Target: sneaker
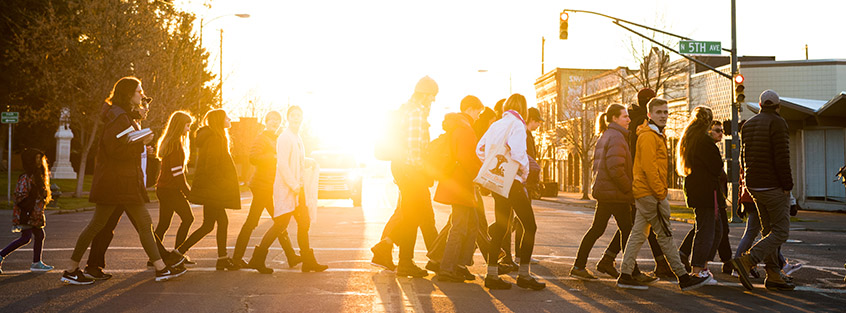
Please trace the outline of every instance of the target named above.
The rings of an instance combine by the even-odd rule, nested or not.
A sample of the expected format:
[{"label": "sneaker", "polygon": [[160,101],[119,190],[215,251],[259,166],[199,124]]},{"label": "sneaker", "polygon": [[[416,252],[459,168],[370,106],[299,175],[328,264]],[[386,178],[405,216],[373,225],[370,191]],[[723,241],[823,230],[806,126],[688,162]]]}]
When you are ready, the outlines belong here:
[{"label": "sneaker", "polygon": [[597,278],[590,271],[585,268],[583,268],[573,267],[569,273],[570,276],[573,277],[585,280],[596,280]]},{"label": "sneaker", "polygon": [[86,267],[83,274],[87,278],[95,280],[107,280],[113,277],[111,274],[104,273],[101,269],[97,267],[97,268]]},{"label": "sneaker", "polygon": [[428,276],[428,270],[422,269],[412,262],[404,263],[401,262],[396,268],[396,276],[401,277],[418,277],[420,278]]},{"label": "sneaker", "polygon": [[186,260],[186,258],[177,252],[174,251],[167,255],[162,258],[166,265],[168,265],[172,267],[177,267],[183,264]]},{"label": "sneaker", "polygon": [[785,275],[789,276],[793,273],[797,271],[802,268],[803,265],[800,263],[790,264],[786,262],[785,266],[781,269],[783,270]]},{"label": "sneaker", "polygon": [[54,267],[49,265],[44,264],[42,261],[39,261],[31,264],[31,272],[47,272],[53,269],[54,269]]},{"label": "sneaker", "polygon": [[739,273],[738,277],[743,286],[748,290],[752,290],[754,288],[749,277],[749,269],[754,265],[750,259],[749,255],[743,255],[733,259],[730,262],[734,268]]},{"label": "sneaker", "polygon": [[77,285],[86,285],[93,284],[94,280],[85,276],[82,271],[77,268],[76,270],[72,272],[64,271],[60,281],[68,284]]},{"label": "sneaker", "polygon": [[165,268],[159,271],[157,270],[155,274],[155,281],[158,282],[166,281],[167,280],[178,277],[185,273],[188,270],[183,266],[178,266],[175,268],[167,266]]},{"label": "sneaker", "polygon": [[659,280],[659,278],[649,273],[640,272],[636,272],[632,277],[645,285],[650,284],[654,282]]},{"label": "sneaker", "polygon": [[616,286],[623,289],[644,290],[648,290],[648,286],[645,284],[634,278],[628,274],[621,274],[617,281]]},{"label": "sneaker", "polygon": [[545,288],[547,284],[537,281],[534,277],[530,276],[526,276],[520,275],[517,279],[517,286],[522,288],[534,290],[541,290]]},{"label": "sneaker", "polygon": [[693,275],[686,274],[679,277],[679,286],[682,291],[687,291],[695,289],[700,287],[706,284],[709,280],[709,278],[701,277]]},{"label": "sneaker", "polygon": [[387,270],[391,271],[395,271],[398,267],[393,263],[392,254],[392,245],[388,245],[381,242],[370,248],[373,253],[373,257],[371,261],[371,265]]},{"label": "sneaker", "polygon": [[190,265],[195,265],[196,263],[196,262],[191,260],[187,255],[182,255],[182,256],[184,259],[184,263]]},{"label": "sneaker", "polygon": [[484,284],[486,288],[493,290],[507,290],[512,288],[512,285],[509,283],[496,276],[487,276],[486,275]]},{"label": "sneaker", "polygon": [[603,273],[610,276],[614,278],[619,278],[619,273],[616,269],[614,259],[607,255],[603,255],[602,259],[596,264],[596,269],[599,273]]},{"label": "sneaker", "polygon": [[709,285],[717,285],[718,283],[719,282],[715,280],[713,276],[708,269],[705,269],[699,273],[698,276],[703,278],[707,278],[706,284]]},{"label": "sneaker", "polygon": [[458,266],[457,269],[457,273],[463,276],[464,281],[471,281],[475,280],[476,276],[470,272],[467,268],[462,266]]}]

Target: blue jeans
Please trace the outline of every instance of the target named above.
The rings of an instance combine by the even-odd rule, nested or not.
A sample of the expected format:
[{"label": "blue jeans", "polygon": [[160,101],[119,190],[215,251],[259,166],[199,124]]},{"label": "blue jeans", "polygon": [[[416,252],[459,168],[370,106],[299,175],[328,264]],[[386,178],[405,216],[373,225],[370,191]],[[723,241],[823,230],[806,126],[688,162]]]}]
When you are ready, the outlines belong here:
[{"label": "blue jeans", "polygon": [[[739,257],[750,249],[758,235],[761,233],[761,225],[757,209],[754,203],[743,203],[745,212],[747,212],[747,216],[746,227],[741,239],[736,250],[735,257]],[[778,257],[782,267],[786,261],[779,248]]]}]

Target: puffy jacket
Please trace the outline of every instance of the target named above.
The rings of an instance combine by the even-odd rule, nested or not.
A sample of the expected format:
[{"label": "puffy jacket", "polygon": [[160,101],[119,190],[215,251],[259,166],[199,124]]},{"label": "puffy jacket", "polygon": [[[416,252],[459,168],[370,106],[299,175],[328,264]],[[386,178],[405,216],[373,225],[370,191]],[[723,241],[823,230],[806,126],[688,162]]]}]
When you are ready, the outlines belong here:
[{"label": "puffy jacket", "polygon": [[448,135],[450,148],[458,165],[447,178],[440,180],[434,196],[434,200],[441,203],[452,205],[459,205],[469,207],[476,207],[475,189],[473,180],[483,164],[475,154],[476,136],[472,126],[472,119],[469,115],[462,113],[450,113],[445,116],[442,126]]},{"label": "puffy jacket", "polygon": [[142,141],[129,142],[127,133],[120,136],[125,130],[140,130],[140,125],[130,118],[129,113],[123,108],[117,105],[111,105],[104,108],[101,118],[104,124],[99,143],[95,160],[95,167],[89,199],[92,203],[113,205],[126,204],[141,204],[149,202],[144,182],[144,176],[141,166],[141,155],[145,148]]},{"label": "puffy jacket", "polygon": [[593,164],[593,177],[592,196],[599,201],[617,203],[632,203],[634,199],[632,192],[632,177],[633,165],[628,143],[628,130],[616,123],[610,123],[608,129],[602,133],[596,145]]},{"label": "puffy jacket", "polygon": [[652,195],[658,200],[662,200],[666,198],[668,191],[668,153],[665,137],[654,124],[649,124],[647,120],[637,128],[637,151],[634,159],[633,172],[633,195],[636,199]]},{"label": "puffy jacket", "polygon": [[240,209],[240,194],[237,175],[233,159],[230,154],[224,138],[216,134],[207,127],[202,127],[197,132],[195,140],[198,148],[197,161],[192,190],[188,199],[193,203],[232,209]]},{"label": "puffy jacket", "polygon": [[790,164],[789,147],[789,137],[787,123],[772,107],[763,107],[760,113],[748,120],[741,130],[742,152],[741,156],[746,175],[746,187],[751,188],[780,188],[784,190],[792,190],[793,182]]},{"label": "puffy jacket", "polygon": [[272,192],[275,178],[277,158],[276,157],[276,143],[278,136],[275,132],[267,130],[259,135],[253,143],[250,152],[249,160],[257,168],[251,180],[250,187],[254,190],[258,190],[268,192]]},{"label": "puffy jacket", "polygon": [[718,207],[725,207],[725,197],[722,191],[720,177],[723,172],[723,165],[721,155],[718,148],[707,134],[703,132],[696,146],[692,147],[693,151],[693,158],[689,164],[691,172],[684,180],[684,191],[686,202],[688,207],[699,208],[709,208],[715,206],[715,200]]}]

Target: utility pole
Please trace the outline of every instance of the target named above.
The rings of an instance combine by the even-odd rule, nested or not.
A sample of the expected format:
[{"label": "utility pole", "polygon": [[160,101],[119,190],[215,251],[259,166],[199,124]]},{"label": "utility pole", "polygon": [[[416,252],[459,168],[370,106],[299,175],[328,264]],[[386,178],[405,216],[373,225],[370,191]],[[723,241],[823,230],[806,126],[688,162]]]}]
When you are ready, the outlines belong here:
[{"label": "utility pole", "polygon": [[220,83],[219,98],[220,96],[219,103],[221,109],[223,106],[223,30],[221,27],[220,32],[220,75],[219,79]]},{"label": "utility pole", "polygon": [[[732,222],[739,222],[740,220],[736,213],[739,208],[740,203],[738,202],[739,194],[739,170],[740,148],[738,124],[739,120],[739,107],[741,104],[736,102],[735,88],[732,87],[732,103],[731,110],[732,114],[731,125],[731,150],[730,171],[731,175],[730,179],[732,183]],[[737,52],[736,29],[736,0],[731,0],[731,64],[732,78],[738,73],[738,61]]]},{"label": "utility pole", "polygon": [[544,68],[545,62],[545,37],[542,37],[542,56],[541,69],[542,67],[541,75],[544,75],[545,73],[545,66]]}]

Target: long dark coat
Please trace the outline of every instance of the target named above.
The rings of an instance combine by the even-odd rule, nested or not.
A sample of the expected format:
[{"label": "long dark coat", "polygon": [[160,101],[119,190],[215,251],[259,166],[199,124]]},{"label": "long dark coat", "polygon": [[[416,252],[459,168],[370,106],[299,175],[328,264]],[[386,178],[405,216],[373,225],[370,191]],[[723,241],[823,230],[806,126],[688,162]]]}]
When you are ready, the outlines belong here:
[{"label": "long dark coat", "polygon": [[203,127],[198,130],[195,140],[198,148],[197,163],[191,191],[189,201],[193,203],[231,209],[240,209],[240,194],[237,173],[225,139],[207,127]]},{"label": "long dark coat", "polygon": [[142,141],[129,142],[126,130],[139,130],[141,126],[131,118],[128,111],[117,105],[108,105],[104,109],[101,119],[104,125],[101,133],[95,160],[95,167],[89,201],[93,203],[113,205],[128,204],[141,204],[149,202],[144,182],[144,177],[141,166],[141,155],[145,149]]}]

